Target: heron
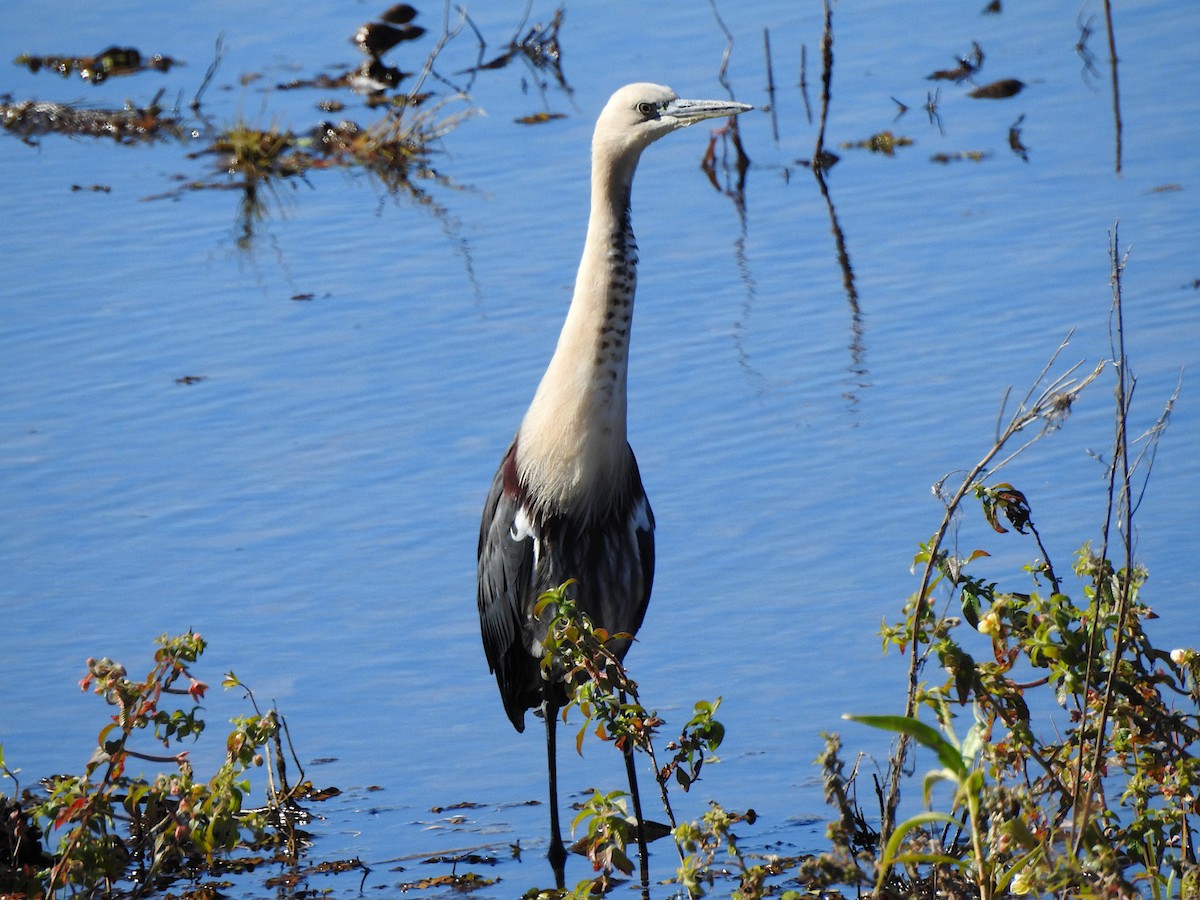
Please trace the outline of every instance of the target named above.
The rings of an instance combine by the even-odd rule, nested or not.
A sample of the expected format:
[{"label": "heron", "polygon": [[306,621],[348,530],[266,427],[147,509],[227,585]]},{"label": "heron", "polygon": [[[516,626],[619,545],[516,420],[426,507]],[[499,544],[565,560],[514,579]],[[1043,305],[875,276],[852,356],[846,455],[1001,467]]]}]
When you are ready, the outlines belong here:
[{"label": "heron", "polygon": [[[567,698],[561,683],[543,674],[544,643],[554,608],[534,614],[538,596],[573,579],[568,595],[598,628],[633,637],[644,619],[654,575],[654,518],[627,435],[627,365],[638,255],[631,223],[631,186],[640,155],[653,142],[671,132],[707,119],[734,116],[753,107],[730,101],[680,99],[669,87],[639,82],[615,91],[598,117],[592,139],[590,216],[572,298],[555,350],[516,433],[495,474],[483,510],[478,547],[478,608],[486,660],[496,677],[505,712],[518,732],[524,731],[526,710],[535,709],[545,722],[551,832],[548,856],[561,887],[566,856],[558,820],[555,721]],[[631,755],[625,756],[636,811],[636,779]],[[622,659],[630,642],[624,638],[609,646]],[[639,812],[639,838],[645,879],[645,852]]]}]

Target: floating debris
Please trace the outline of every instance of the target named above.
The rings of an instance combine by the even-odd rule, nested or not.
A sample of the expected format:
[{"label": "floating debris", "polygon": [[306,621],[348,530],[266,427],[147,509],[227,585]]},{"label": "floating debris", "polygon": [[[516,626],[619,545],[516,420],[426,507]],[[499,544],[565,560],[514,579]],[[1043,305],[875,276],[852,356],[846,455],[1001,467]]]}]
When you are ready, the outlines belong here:
[{"label": "floating debris", "polygon": [[447,811],[464,809],[471,810],[485,808],[485,804],[473,801],[462,801],[445,806],[437,805],[430,808],[430,812],[436,814],[440,814]]},{"label": "floating debris", "polygon": [[17,57],[14,63],[26,66],[33,74],[45,70],[56,72],[65,78],[77,73],[84,80],[98,85],[110,77],[134,74],[145,71],[155,71],[166,72],[179,63],[171,57],[159,54],[144,57],[136,48],[112,46],[94,56],[77,57],[48,55],[42,56],[23,54]]},{"label": "floating debris", "polygon": [[95,184],[84,186],[76,184],[71,184],[71,192],[88,192],[111,193],[112,187],[108,185]]},{"label": "floating debris", "polygon": [[198,375],[186,375],[174,379],[175,383],[183,385],[192,385],[200,382],[206,380],[208,376]]},{"label": "floating debris", "polygon": [[515,119],[515,123],[527,125],[542,124],[552,121],[566,118],[566,114],[558,113],[540,112]]},{"label": "floating debris", "polygon": [[1018,94],[1025,86],[1022,81],[1011,79],[1002,79],[974,89],[968,92],[968,97],[986,99],[1004,99]]},{"label": "floating debris", "polygon": [[0,122],[6,130],[19,136],[28,143],[35,143],[34,138],[43,134],[56,133],[77,136],[108,137],[123,143],[145,142],[169,138],[179,139],[184,132],[177,117],[163,114],[156,97],[146,108],[127,105],[120,109],[86,109],[66,104],[30,100],[19,102],[0,101]]},{"label": "floating debris", "polygon": [[971,52],[957,59],[957,65],[954,69],[938,70],[927,76],[927,80],[950,80],[960,82],[972,76],[981,68],[984,58],[984,54],[978,42],[973,42],[973,47]]},{"label": "floating debris", "polygon": [[217,154],[223,157],[223,166],[228,173],[240,175],[249,180],[258,180],[273,177],[288,177],[300,174],[312,167],[312,158],[298,147],[292,134],[273,128],[264,130],[255,128],[242,123],[238,123],[218,136],[205,152]]},{"label": "floating debris", "polygon": [[487,879],[474,873],[469,872],[461,875],[456,874],[444,875],[427,878],[408,884],[402,884],[398,886],[403,893],[411,889],[427,889],[436,887],[449,888],[456,892],[464,893],[487,887],[495,886],[497,879]]},{"label": "floating debris", "polygon": [[990,154],[984,151],[960,151],[953,153],[941,153],[935,154],[931,157],[931,161],[937,163],[945,165],[955,161],[967,161],[980,162],[987,158]]},{"label": "floating debris", "polygon": [[876,134],[865,140],[854,142],[844,142],[839,146],[845,149],[864,148],[876,153],[882,153],[889,156],[894,155],[896,147],[910,146],[914,143],[912,139],[904,136],[895,136],[889,129]]}]

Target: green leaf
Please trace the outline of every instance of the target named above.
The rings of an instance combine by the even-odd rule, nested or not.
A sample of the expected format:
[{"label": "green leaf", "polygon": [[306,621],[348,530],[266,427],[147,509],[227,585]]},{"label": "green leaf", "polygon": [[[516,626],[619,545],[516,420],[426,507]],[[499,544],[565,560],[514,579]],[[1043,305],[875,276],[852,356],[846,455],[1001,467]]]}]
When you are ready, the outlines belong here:
[{"label": "green leaf", "polygon": [[926,806],[931,806],[931,794],[932,788],[937,782],[948,781],[955,785],[957,795],[958,790],[962,783],[960,778],[954,773],[947,769],[930,770],[924,777],[922,782],[923,800]]},{"label": "green leaf", "polygon": [[[928,824],[939,823],[949,824],[960,828],[964,825],[956,819],[943,813],[929,811],[918,814],[897,825],[886,846],[883,858],[880,863],[876,894],[892,865],[903,860],[898,852],[902,841],[905,835],[914,829]],[[959,862],[954,860],[954,865]]]},{"label": "green leaf", "polygon": [[962,591],[961,600],[962,611],[965,619],[973,629],[978,630],[980,605],[978,597],[973,590],[968,587],[964,587]]},{"label": "green leaf", "polygon": [[858,716],[846,714],[843,718],[873,727],[907,735],[923,746],[934,751],[942,765],[963,780],[967,777],[968,771],[958,747],[947,740],[934,728],[914,718],[890,715]]}]

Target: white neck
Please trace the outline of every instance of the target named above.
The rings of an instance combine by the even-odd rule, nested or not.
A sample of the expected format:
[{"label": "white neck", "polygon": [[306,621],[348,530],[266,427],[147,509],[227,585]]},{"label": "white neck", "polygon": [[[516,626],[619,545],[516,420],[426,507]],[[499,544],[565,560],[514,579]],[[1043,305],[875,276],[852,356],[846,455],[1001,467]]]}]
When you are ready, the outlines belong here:
[{"label": "white neck", "polygon": [[517,468],[524,485],[537,487],[536,503],[557,505],[560,509],[576,508],[582,498],[611,498],[628,466],[626,427],[626,387],[628,352],[636,279],[637,250],[629,219],[629,203],[633,172],[641,151],[621,154],[599,143],[593,146],[590,219],[572,301],[554,353],[518,432]]}]

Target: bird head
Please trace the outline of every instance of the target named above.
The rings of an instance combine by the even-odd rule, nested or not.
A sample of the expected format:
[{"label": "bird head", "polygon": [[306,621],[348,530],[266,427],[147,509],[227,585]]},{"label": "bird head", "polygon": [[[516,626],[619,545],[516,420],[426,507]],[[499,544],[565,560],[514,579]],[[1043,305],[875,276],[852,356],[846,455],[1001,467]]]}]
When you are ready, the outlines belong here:
[{"label": "bird head", "polygon": [[643,149],[666,134],[706,119],[732,116],[753,109],[751,105],[725,100],[689,100],[679,98],[671,88],[651,83],[634,83],[618,89],[611,97],[597,120],[593,141],[594,149],[606,151],[615,158],[627,157],[635,161]]}]

